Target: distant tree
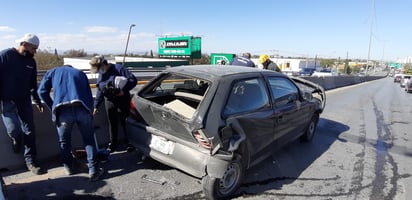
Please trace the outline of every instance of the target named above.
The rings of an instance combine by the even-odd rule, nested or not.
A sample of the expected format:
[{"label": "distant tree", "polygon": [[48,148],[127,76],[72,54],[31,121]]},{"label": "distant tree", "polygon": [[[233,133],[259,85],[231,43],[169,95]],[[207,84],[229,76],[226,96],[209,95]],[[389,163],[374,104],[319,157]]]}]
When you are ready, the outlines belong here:
[{"label": "distant tree", "polygon": [[320,59],[320,65],[323,67],[330,67],[334,65],[336,60],[337,59]]},{"label": "distant tree", "polygon": [[193,59],[192,62],[193,65],[210,64],[210,56],[203,54],[200,59]]},{"label": "distant tree", "polygon": [[352,66],[354,67],[350,67],[350,71],[352,74],[356,74],[360,72],[361,72],[362,65],[361,67],[357,66]]},{"label": "distant tree", "polygon": [[84,57],[88,56],[87,55],[87,54],[83,49],[77,50],[75,50],[71,49],[73,50],[68,50],[64,52],[63,56],[69,58]]},{"label": "distant tree", "polygon": [[402,73],[407,74],[412,74],[412,64],[406,64],[404,67],[404,72]]},{"label": "distant tree", "polygon": [[60,58],[56,52],[57,51],[52,52],[45,50],[38,50],[36,54],[35,53],[35,58],[38,68],[38,70],[47,70],[57,66],[63,65],[63,59]]}]

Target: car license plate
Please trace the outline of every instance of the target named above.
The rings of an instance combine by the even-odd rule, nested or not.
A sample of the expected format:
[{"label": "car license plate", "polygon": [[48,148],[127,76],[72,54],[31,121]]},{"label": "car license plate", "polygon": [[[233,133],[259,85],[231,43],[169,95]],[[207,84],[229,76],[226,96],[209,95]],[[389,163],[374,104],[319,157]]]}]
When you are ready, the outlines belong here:
[{"label": "car license plate", "polygon": [[170,141],[167,141],[165,138],[154,135],[152,135],[151,141],[149,147],[162,153],[166,154],[170,154],[173,152],[174,146],[174,142]]}]

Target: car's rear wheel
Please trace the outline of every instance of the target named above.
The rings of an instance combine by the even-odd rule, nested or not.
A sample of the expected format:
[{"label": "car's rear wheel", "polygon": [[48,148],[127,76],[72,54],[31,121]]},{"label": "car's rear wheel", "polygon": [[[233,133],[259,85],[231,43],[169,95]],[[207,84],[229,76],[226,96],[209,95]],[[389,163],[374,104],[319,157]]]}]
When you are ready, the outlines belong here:
[{"label": "car's rear wheel", "polygon": [[319,117],[319,115],[315,114],[312,118],[305,132],[301,137],[302,140],[306,142],[308,142],[312,140],[314,136],[316,129],[317,124]]},{"label": "car's rear wheel", "polygon": [[208,199],[226,199],[232,195],[237,189],[240,185],[243,179],[244,175],[244,167],[242,164],[242,160],[240,155],[235,155],[234,159],[231,162],[224,173],[223,178],[216,178],[208,176],[203,177],[202,181],[203,191],[205,195]]}]

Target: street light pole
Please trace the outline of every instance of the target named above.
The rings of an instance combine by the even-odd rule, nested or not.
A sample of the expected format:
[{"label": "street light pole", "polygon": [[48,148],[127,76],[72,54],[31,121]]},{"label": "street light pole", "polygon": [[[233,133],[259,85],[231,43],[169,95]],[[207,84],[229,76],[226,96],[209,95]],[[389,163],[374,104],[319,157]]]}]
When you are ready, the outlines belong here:
[{"label": "street light pole", "polygon": [[128,45],[131,32],[132,27],[136,26],[134,25],[136,24],[131,24],[129,28],[129,31],[126,44],[124,55],[123,60],[122,66],[123,65],[124,67],[126,54],[127,53],[127,49]]},{"label": "street light pole", "polygon": [[372,4],[371,19],[370,33],[369,40],[368,57],[366,65],[365,77],[367,75],[368,71],[368,65],[370,61],[371,47],[372,35],[373,31],[373,27],[374,11],[375,7],[374,0],[372,0]]}]

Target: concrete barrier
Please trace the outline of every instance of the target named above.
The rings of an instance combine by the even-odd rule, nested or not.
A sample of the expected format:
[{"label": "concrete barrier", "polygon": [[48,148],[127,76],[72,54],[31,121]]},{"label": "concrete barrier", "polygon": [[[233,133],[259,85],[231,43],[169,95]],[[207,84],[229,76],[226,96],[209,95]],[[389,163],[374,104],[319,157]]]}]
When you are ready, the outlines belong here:
[{"label": "concrete barrier", "polygon": [[[56,159],[60,160],[60,154],[57,131],[55,126],[51,119],[51,114],[48,108],[42,114],[38,111],[35,105],[33,105],[36,134],[37,156],[37,160],[40,165],[43,165],[53,159]],[[23,151],[17,155],[12,151],[11,142],[6,132],[3,121],[0,119],[0,169],[7,170],[19,169],[25,166],[23,155]],[[100,148],[105,147],[109,140],[108,125],[104,105],[104,103],[99,109],[94,118],[95,133]],[[83,144],[79,130],[76,125],[73,129],[72,138],[72,149],[83,149]],[[124,139],[124,135],[120,131],[119,136],[120,140]]]},{"label": "concrete barrier", "polygon": [[364,82],[370,81],[386,77],[387,76],[330,76],[326,77],[301,77],[312,82],[316,83],[320,85],[326,90],[342,87],[357,84]]}]

